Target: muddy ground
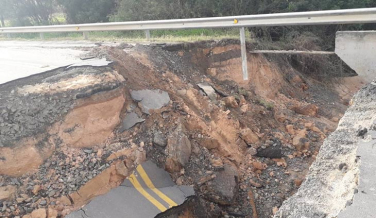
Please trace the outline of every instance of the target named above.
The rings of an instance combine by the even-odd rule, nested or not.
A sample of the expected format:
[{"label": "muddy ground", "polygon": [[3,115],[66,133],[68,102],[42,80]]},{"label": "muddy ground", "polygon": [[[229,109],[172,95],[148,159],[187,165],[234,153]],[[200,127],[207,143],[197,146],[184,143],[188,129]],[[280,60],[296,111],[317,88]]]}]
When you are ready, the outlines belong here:
[{"label": "muddy ground", "polygon": [[[287,198],[294,194],[302,183],[325,138],[336,129],[339,120],[346,110],[353,95],[364,83],[357,77],[336,78],[330,81],[324,81],[301,73],[292,63],[294,56],[248,55],[249,81],[242,81],[240,50],[237,41],[226,41],[182,44],[129,45],[123,44],[117,47],[100,46],[91,50],[91,55],[113,61],[110,65],[102,67],[79,67],[59,69],[25,79],[8,83],[0,88],[1,115],[0,120],[0,217],[63,217],[71,211],[79,208],[95,197],[119,185],[134,169],[137,164],[150,159],[169,172],[177,184],[191,185],[195,188],[197,196],[191,199],[182,207],[160,215],[166,217],[272,217]],[[145,111],[143,103],[130,94],[139,90],[157,90],[168,94],[170,101],[164,106],[154,110]],[[135,113],[140,121],[130,128],[125,128],[124,119]]]}]

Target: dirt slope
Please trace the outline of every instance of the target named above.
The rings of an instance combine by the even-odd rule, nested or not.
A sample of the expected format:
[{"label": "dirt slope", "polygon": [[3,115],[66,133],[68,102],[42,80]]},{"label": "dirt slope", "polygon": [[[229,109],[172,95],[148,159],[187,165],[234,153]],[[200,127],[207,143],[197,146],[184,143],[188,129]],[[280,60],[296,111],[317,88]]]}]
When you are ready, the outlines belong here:
[{"label": "dirt slope", "polygon": [[[286,199],[295,193],[303,181],[325,138],[336,129],[339,120],[343,115],[353,94],[363,84],[358,78],[347,78],[338,81],[338,87],[328,85],[301,74],[290,65],[288,57],[253,55],[248,56],[250,81],[242,81],[240,49],[237,42],[222,41],[186,44],[134,46],[124,44],[118,47],[99,47],[90,52],[94,55],[114,61],[111,66],[99,68],[89,67],[79,67],[72,69],[62,69],[42,75],[44,83],[36,82],[41,78],[30,78],[0,87],[1,101],[4,106],[2,114],[0,162],[0,217],[38,217],[37,213],[50,217],[63,216],[87,203],[92,198],[120,184],[132,171],[137,164],[149,158],[169,172],[176,183],[194,186],[197,196],[180,209],[164,216],[199,217],[271,217]],[[146,103],[133,100],[131,92],[145,89],[166,91],[170,99],[166,106],[145,113],[142,109]],[[124,132],[124,121],[130,113],[135,113],[142,121]],[[47,104],[33,111],[22,106],[32,98],[30,105]],[[68,81],[86,81],[75,86],[70,86]],[[27,128],[16,128],[15,124],[25,122]],[[207,93],[197,85],[207,86]],[[19,106],[12,106],[18,102],[12,99],[19,99]]]}]

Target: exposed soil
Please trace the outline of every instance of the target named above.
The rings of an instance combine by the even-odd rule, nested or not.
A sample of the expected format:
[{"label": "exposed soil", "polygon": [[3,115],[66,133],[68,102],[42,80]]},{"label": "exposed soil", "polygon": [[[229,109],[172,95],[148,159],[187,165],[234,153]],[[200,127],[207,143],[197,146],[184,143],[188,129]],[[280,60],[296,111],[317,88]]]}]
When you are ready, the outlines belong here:
[{"label": "exposed soil", "polygon": [[[150,159],[169,172],[176,183],[194,186],[197,196],[191,199],[177,211],[169,211],[159,217],[248,217],[257,218],[272,217],[285,200],[294,194],[302,183],[325,138],[335,130],[353,95],[364,83],[357,77],[336,79],[335,83],[324,83],[301,73],[293,67],[289,56],[248,55],[250,81],[242,81],[240,50],[237,41],[221,41],[168,45],[122,45],[118,47],[99,47],[90,52],[94,55],[114,61],[112,65],[104,68],[80,67],[69,70],[60,69],[44,76],[45,83],[31,82],[39,79],[29,78],[0,87],[1,101],[5,111],[0,118],[4,124],[0,129],[3,144],[0,149],[0,217],[38,217],[37,212],[49,217],[59,217],[79,208],[96,196],[104,193],[120,184],[132,171],[137,164]],[[138,102],[132,100],[130,91],[143,89],[167,91],[171,100],[167,106],[151,111],[150,115],[143,113]],[[61,108],[62,113],[46,107],[34,112],[23,109],[22,102],[29,102],[25,96],[35,96],[32,105],[53,100],[55,108]],[[124,132],[119,131],[123,119],[129,112],[134,112],[145,121]],[[42,117],[34,125],[28,117],[25,129],[16,128],[13,124],[22,121],[25,116]],[[199,83],[210,85],[216,91],[213,98],[198,87]],[[9,99],[20,99],[20,104],[13,110]],[[51,80],[57,72],[62,78]],[[11,87],[19,88],[10,95]],[[66,81],[76,81],[75,85],[67,87],[71,83]]]}]

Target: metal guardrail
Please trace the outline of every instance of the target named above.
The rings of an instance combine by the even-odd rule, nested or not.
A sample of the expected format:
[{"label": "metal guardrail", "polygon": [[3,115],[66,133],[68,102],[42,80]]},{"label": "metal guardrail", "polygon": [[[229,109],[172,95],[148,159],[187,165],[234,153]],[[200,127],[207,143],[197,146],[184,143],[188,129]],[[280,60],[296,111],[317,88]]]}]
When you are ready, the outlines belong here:
[{"label": "metal guardrail", "polygon": [[311,25],[365,23],[376,23],[376,8],[365,8],[363,9],[357,9],[335,10],[308,12],[286,13],[272,14],[252,15],[221,17],[186,19],[163,20],[124,22],[98,23],[86,24],[62,25],[40,26],[18,27],[0,28],[0,33],[7,34],[9,38],[11,33],[40,33],[41,40],[44,38],[42,33],[51,32],[83,32],[84,38],[88,39],[88,32],[95,31],[144,30],[147,39],[150,39],[150,30],[171,29],[213,28],[231,28],[236,27],[240,28],[240,37],[241,41],[243,78],[248,81],[247,60],[246,55],[244,27],[275,26],[300,25]]},{"label": "metal guardrail", "polygon": [[35,32],[39,33],[48,32],[76,32],[99,31],[130,30],[147,30],[170,29],[210,28],[246,27],[269,26],[303,25],[339,24],[358,23],[367,23],[376,21],[376,8],[368,8],[366,9],[358,9],[336,10],[308,12],[286,13],[273,14],[253,15],[238,16],[205,18],[185,19],[164,20],[146,21],[122,22],[101,23],[66,25],[37,26],[21,27],[0,28],[0,33],[28,33]]}]

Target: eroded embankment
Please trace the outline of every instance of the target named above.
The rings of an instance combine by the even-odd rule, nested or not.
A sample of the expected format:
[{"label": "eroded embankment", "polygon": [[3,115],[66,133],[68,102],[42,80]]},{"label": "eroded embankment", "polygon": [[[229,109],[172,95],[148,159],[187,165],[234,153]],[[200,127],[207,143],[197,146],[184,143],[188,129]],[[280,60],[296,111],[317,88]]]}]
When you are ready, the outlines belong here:
[{"label": "eroded embankment", "polygon": [[[176,212],[189,217],[245,216],[256,217],[269,217],[273,215],[285,199],[294,194],[304,179],[309,167],[314,160],[323,141],[336,127],[339,119],[345,111],[351,95],[362,83],[356,79],[344,79],[339,86],[331,88],[301,73],[291,65],[288,57],[279,58],[256,55],[249,55],[250,81],[242,81],[240,50],[237,42],[220,41],[191,44],[138,46],[100,47],[93,49],[91,55],[106,58],[115,63],[106,67],[85,67],[65,68],[9,83],[0,87],[2,111],[0,166],[0,216],[50,217],[63,216],[85,204],[97,195],[102,194],[121,183],[134,169],[137,164],[149,159],[168,171],[177,185],[192,185],[198,197],[188,203],[188,209]],[[139,93],[157,93],[159,97],[147,100],[139,97]],[[149,106],[155,102],[159,107]]]},{"label": "eroded embankment", "polygon": [[275,217],[335,217],[347,206],[351,205],[353,197],[357,189],[359,178],[359,164],[361,164],[361,157],[356,156],[359,144],[367,130],[373,128],[376,117],[376,85],[372,83],[361,89],[354,97],[352,101],[352,105],[347,111],[341,120],[336,131],[331,134],[325,141],[321,148],[316,160],[311,167],[306,179],[296,194],[285,202],[277,213]]}]

